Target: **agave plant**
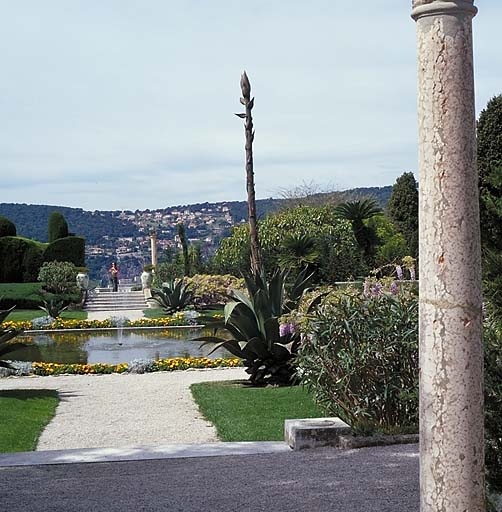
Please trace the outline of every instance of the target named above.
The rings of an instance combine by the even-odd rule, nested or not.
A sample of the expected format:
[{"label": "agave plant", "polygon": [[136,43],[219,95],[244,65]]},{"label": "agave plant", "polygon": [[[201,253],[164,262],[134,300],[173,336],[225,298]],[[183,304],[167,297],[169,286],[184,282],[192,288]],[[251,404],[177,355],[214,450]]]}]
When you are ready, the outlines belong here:
[{"label": "agave plant", "polygon": [[48,316],[54,318],[58,318],[62,312],[68,308],[68,305],[65,306],[65,301],[57,298],[53,298],[43,299],[43,305],[38,308],[43,310]]},{"label": "agave plant", "polygon": [[191,284],[185,284],[184,279],[180,279],[167,283],[163,283],[161,288],[156,288],[152,289],[152,298],[156,301],[166,314],[171,314],[178,311],[181,311],[191,304],[193,296],[193,292],[190,289]]},{"label": "agave plant", "polygon": [[[0,358],[2,358],[6,355],[26,346],[26,344],[19,342],[11,342],[11,340],[23,332],[23,329],[9,328],[6,329],[2,328],[2,323],[7,317],[10,313],[15,307],[15,306],[7,310],[0,310]],[[7,368],[13,368],[9,362],[0,359],[0,367]]]},{"label": "agave plant", "polygon": [[[295,370],[292,363],[298,352],[300,341],[298,334],[289,326],[285,328],[279,324],[279,317],[295,309],[303,293],[308,287],[312,275],[307,275],[306,269],[298,275],[287,294],[286,287],[287,273],[276,271],[268,283],[262,276],[246,277],[247,295],[238,291],[232,290],[233,300],[224,307],[224,320],[206,319],[208,324],[214,328],[214,335],[196,338],[204,343],[200,346],[213,345],[210,354],[222,346],[235,356],[242,358],[247,372],[250,376],[249,381],[252,385],[264,385],[268,384],[281,385],[293,384],[295,377]],[[216,336],[221,331],[227,332],[228,338]]]}]

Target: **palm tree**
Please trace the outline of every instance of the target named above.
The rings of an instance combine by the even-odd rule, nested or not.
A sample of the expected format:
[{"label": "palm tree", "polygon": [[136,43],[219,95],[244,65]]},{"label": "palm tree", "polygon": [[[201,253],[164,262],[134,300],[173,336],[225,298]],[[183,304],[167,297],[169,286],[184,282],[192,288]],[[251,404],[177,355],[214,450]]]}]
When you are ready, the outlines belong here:
[{"label": "palm tree", "polygon": [[309,268],[317,262],[319,258],[319,252],[315,246],[315,239],[309,235],[305,234],[290,234],[285,237],[282,243],[281,252],[278,259],[280,267],[285,270],[299,270],[303,268]]},{"label": "palm tree", "polygon": [[335,212],[342,218],[350,222],[357,242],[363,253],[365,260],[368,265],[372,265],[375,246],[378,244],[378,238],[374,229],[368,226],[365,221],[378,215],[382,215],[383,211],[373,199],[365,199],[357,201],[352,201],[341,204],[335,208]]}]

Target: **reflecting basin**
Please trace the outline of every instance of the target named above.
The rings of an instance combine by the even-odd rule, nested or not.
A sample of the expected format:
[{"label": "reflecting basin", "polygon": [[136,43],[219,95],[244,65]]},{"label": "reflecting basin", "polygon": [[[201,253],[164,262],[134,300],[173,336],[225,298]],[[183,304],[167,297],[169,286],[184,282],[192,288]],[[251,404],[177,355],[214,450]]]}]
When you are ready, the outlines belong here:
[{"label": "reflecting basin", "polygon": [[212,359],[223,357],[234,357],[224,349],[219,349],[209,356],[210,346],[200,347],[201,342],[192,340],[196,337],[210,335],[212,331],[205,329],[172,329],[166,328],[161,330],[111,330],[30,334],[18,337],[19,341],[28,342],[31,347],[9,354],[9,359],[23,361],[33,361],[63,363],[79,363],[84,364],[103,363],[114,364],[127,363],[136,359],[158,359],[180,357],[208,357]]}]

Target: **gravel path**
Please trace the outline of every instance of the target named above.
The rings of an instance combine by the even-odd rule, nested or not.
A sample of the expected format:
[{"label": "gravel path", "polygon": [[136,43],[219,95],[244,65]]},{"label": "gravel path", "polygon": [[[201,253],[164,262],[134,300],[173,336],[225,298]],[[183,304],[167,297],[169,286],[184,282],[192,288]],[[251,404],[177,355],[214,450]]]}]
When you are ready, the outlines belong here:
[{"label": "gravel path", "polygon": [[247,375],[242,368],[217,369],[151,373],[145,374],[77,375],[41,377],[20,377],[0,379],[0,390],[15,389],[58,389],[61,400],[54,417],[40,437],[37,450],[130,446],[175,443],[204,443],[217,441],[215,428],[202,418],[191,396],[189,386],[196,382],[244,379]]}]

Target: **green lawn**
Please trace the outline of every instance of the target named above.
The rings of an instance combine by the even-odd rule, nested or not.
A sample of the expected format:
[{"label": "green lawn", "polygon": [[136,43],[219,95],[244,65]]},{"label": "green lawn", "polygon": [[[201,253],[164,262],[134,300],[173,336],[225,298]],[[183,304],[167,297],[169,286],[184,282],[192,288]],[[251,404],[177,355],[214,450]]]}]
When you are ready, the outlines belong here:
[{"label": "green lawn", "polygon": [[288,387],[251,388],[235,382],[196,383],[191,386],[191,392],[203,415],[216,426],[220,441],[275,441],[284,439],[284,420],[297,418],[324,417],[323,411],[314,403],[312,398],[306,390],[300,386]]},{"label": "green lawn", "polygon": [[[16,309],[9,314],[6,320],[9,321],[29,321],[35,318],[46,316],[45,312],[39,309],[38,310],[24,309]],[[67,320],[72,319],[79,320],[83,320],[87,319],[87,311],[64,311],[61,315],[62,318]]]},{"label": "green lawn", "polygon": [[57,392],[53,390],[5,390],[0,392],[0,453],[24,451],[30,451],[35,449],[40,434],[54,415],[59,401]]},{"label": "green lawn", "polygon": [[152,319],[159,318],[164,318],[168,316],[169,315],[166,315],[162,309],[158,308],[151,308],[143,310],[143,313],[146,318],[154,318]]}]

